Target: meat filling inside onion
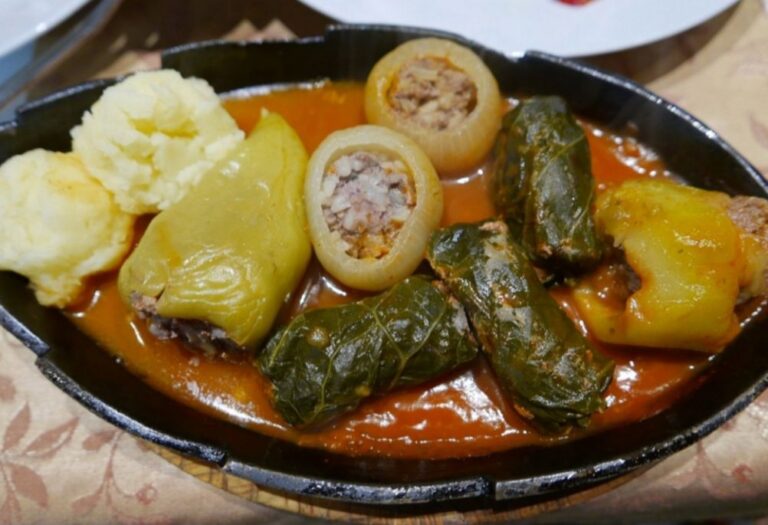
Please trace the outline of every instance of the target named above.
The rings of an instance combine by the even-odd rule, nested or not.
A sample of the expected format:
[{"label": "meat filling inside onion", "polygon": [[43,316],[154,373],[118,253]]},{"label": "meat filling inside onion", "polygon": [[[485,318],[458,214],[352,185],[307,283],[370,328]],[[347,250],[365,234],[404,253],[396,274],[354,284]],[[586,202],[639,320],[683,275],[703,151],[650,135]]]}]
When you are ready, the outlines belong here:
[{"label": "meat filling inside onion", "polygon": [[340,242],[348,255],[359,259],[372,258],[378,259],[388,254],[401,229],[416,205],[416,193],[413,181],[404,163],[400,160],[383,153],[363,151],[357,151],[339,157],[326,168],[321,188],[321,201],[324,218],[334,238]]},{"label": "meat filling inside onion", "polygon": [[457,126],[471,113],[477,104],[477,87],[468,75],[462,70],[455,67],[448,60],[432,57],[423,57],[408,62],[400,70],[388,93],[389,101],[393,110],[403,118],[423,128],[434,130],[443,130]]}]

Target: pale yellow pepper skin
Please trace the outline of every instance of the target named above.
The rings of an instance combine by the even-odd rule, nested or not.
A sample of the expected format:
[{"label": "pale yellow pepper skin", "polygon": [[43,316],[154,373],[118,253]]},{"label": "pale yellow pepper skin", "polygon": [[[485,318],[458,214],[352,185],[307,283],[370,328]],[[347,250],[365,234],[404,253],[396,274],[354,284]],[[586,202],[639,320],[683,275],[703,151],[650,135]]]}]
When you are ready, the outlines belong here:
[{"label": "pale yellow pepper skin", "polygon": [[184,198],[155,217],[138,245],[121,269],[118,284],[122,298],[129,304],[134,293],[157,298],[157,313],[166,317],[206,321],[224,330],[230,339],[244,348],[255,348],[268,333],[279,310],[304,273],[311,255],[311,245],[307,231],[303,194],[307,155],[299,136],[278,114],[265,114],[249,137],[202,179]]},{"label": "pale yellow pepper skin", "polygon": [[623,250],[628,264],[640,278],[641,286],[622,304],[603,298],[589,278],[583,279],[574,289],[577,306],[594,337],[604,342],[648,347],[689,349],[711,353],[718,352],[739,333],[740,327],[734,308],[741,289],[756,287],[755,283],[762,280],[761,256],[753,252],[760,249],[757,243],[735,225],[728,215],[729,196],[661,180],[634,180],[605,192],[597,198],[595,216],[598,230],[612,238],[615,246]]}]

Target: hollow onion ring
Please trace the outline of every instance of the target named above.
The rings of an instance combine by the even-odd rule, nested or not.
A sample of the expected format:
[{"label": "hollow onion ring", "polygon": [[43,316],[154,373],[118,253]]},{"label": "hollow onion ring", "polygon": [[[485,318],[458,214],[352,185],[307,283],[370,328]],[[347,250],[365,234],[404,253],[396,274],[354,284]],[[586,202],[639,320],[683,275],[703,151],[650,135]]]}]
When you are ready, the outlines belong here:
[{"label": "hollow onion ring", "polygon": [[[367,119],[370,123],[387,127],[405,134],[418,143],[427,154],[437,170],[442,173],[458,172],[474,167],[483,160],[490,150],[500,126],[502,107],[502,99],[494,76],[479,56],[469,49],[447,40],[432,38],[411,40],[399,46],[379,60],[369,74],[365,88],[365,110]],[[412,62],[424,58],[433,58],[448,62],[450,66],[465,73],[474,84],[476,91],[476,105],[457,125],[441,130],[430,129],[400,115],[392,107],[389,100],[389,94],[403,67]]]},{"label": "hollow onion ring", "polygon": [[[335,278],[347,285],[361,290],[376,291],[386,289],[411,274],[423,259],[429,237],[438,225],[442,215],[443,203],[442,188],[436,173],[427,156],[415,142],[403,135],[380,126],[362,125],[332,133],[319,146],[310,159],[305,184],[305,202],[311,240],[317,257],[324,268]],[[360,151],[385,154],[403,162],[414,185],[416,197],[416,203],[394,239],[389,252],[380,258],[357,258],[347,253],[338,238],[334,238],[323,214],[321,192],[325,172],[329,166],[341,156],[353,154]]]}]

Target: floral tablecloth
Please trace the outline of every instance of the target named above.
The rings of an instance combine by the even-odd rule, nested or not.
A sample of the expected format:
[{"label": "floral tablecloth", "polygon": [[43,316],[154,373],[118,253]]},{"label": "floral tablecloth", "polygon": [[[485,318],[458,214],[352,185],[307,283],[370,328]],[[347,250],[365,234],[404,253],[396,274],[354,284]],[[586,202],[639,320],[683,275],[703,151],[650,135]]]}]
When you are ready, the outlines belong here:
[{"label": "floral tablecloth", "polygon": [[[0,330],[0,523],[299,523],[304,518],[242,499],[193,478],[156,455],[139,440],[111,426],[78,405],[41,376],[34,364],[33,355],[11,336]],[[702,27],[639,50],[590,59],[597,64],[643,81],[659,93],[679,104],[713,127],[768,175],[768,1],[744,0],[739,6]],[[599,522],[664,520],[768,514],[768,393],[711,436],[665,460],[623,486],[584,503],[533,518],[537,521]],[[129,52],[105,71],[104,75],[157,66],[157,54]],[[228,35],[233,38],[284,36],[291,34],[278,21],[259,33],[247,21]],[[450,521],[460,523],[463,517],[457,513]]]}]

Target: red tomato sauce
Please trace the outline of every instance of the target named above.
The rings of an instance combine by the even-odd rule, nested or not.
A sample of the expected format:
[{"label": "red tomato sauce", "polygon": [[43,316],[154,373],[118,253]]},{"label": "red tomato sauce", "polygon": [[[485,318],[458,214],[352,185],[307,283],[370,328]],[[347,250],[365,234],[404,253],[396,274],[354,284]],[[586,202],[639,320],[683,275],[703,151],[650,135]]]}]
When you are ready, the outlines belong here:
[{"label": "red tomato sauce", "polygon": [[[177,342],[156,340],[118,297],[115,273],[93,280],[87,299],[69,312],[73,321],[151,386],[196,409],[265,434],[350,455],[378,455],[419,458],[469,457],[531,444],[547,444],[646,418],[669,406],[687,389],[695,386],[697,373],[707,364],[707,356],[689,352],[623,348],[594,343],[617,362],[614,378],[606,394],[607,410],[594,416],[590,428],[559,437],[544,437],[523,421],[506,401],[486,361],[480,357],[470,365],[426,384],[371,398],[358,409],[318,432],[299,432],[287,426],[269,404],[267,394],[269,385],[247,358],[232,362],[207,358]],[[310,154],[329,132],[364,123],[362,85],[331,83],[297,89],[288,89],[227,100],[224,106],[247,133],[259,119],[263,108],[280,113],[299,132]],[[628,179],[650,176],[667,176],[662,163],[632,140],[619,137],[585,123],[590,142],[593,169],[599,190]],[[487,165],[443,182],[445,202],[443,224],[480,220],[494,215],[486,183]],[[280,317],[282,323],[303,309],[335,305],[365,296],[338,283],[314,261]],[[551,292],[578,325],[587,332],[571,304],[570,290],[560,286]],[[144,228],[137,226],[137,239]]]}]

